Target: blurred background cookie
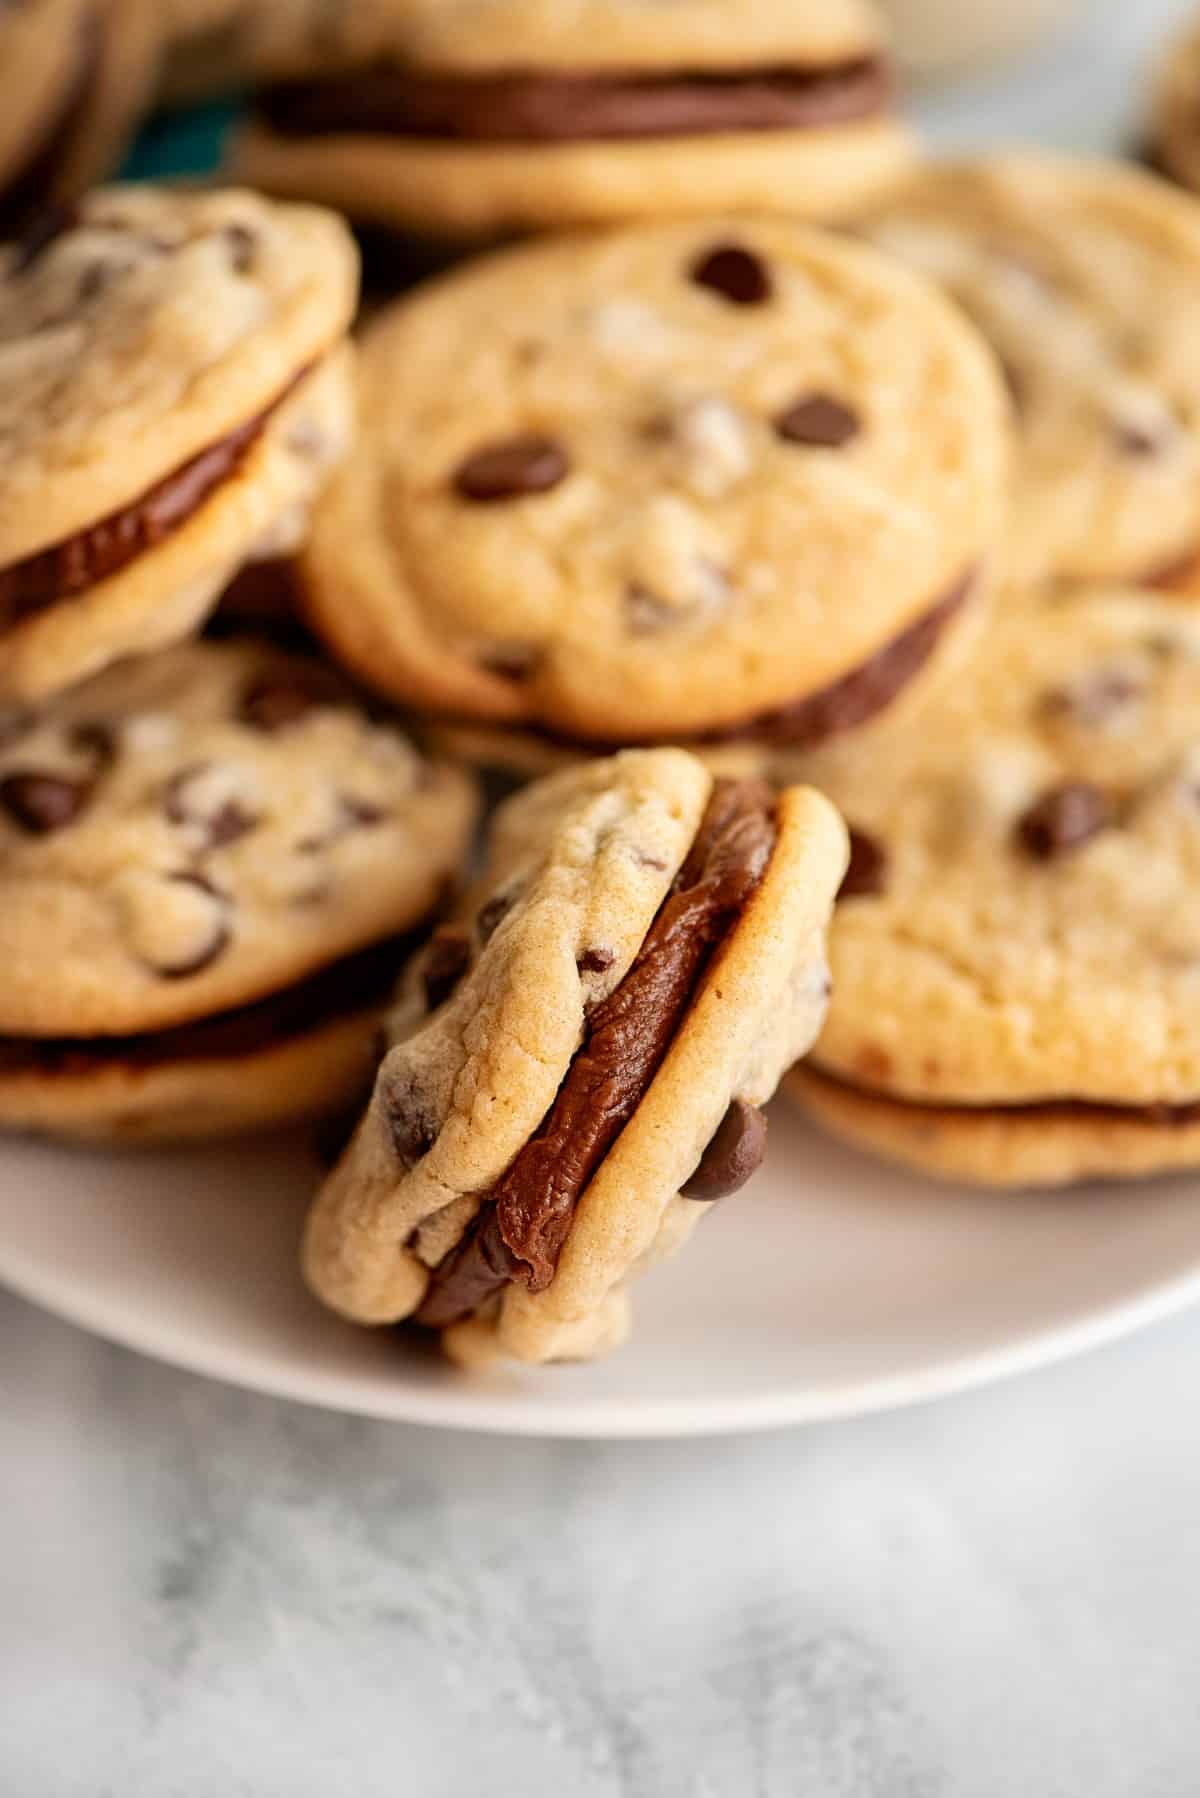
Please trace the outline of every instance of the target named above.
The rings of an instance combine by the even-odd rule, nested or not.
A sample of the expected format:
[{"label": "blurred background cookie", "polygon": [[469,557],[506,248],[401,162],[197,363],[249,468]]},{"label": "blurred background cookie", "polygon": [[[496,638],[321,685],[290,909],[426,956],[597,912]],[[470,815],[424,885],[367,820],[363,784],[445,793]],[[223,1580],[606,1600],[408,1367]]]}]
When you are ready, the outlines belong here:
[{"label": "blurred background cookie", "polygon": [[256,120],[238,142],[234,164],[239,175],[273,192],[335,204],[358,220],[436,236],[468,239],[525,229],[745,208],[824,218],[841,217],[897,179],[912,157],[910,137],[897,112],[885,36],[868,0],[689,0],[667,7],[600,0],[564,7],[555,0],[397,0],[335,5],[312,2],[259,13],[253,55],[262,83]]},{"label": "blurred background cookie", "polygon": [[1194,326],[1200,279],[1200,209],[1164,182],[1131,166],[1016,150],[990,157],[931,166],[863,224],[874,243],[942,284],[992,343],[1008,378],[1018,435],[1014,503],[1005,559],[1015,574],[1073,579],[1123,579],[1200,590],[1200,339]]}]

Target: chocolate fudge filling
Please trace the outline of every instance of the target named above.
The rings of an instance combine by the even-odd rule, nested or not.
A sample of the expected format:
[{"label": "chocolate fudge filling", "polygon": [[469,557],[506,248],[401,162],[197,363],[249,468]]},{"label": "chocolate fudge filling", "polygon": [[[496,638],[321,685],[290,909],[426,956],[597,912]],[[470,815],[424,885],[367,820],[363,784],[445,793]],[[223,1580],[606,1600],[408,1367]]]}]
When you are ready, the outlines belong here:
[{"label": "chocolate fudge filling", "polygon": [[310,977],[254,1003],[187,1024],[156,1032],[114,1038],[0,1038],[0,1080],[6,1076],[81,1077],[113,1067],[144,1069],[167,1064],[248,1058],[310,1033],[326,1024],[383,1005],[403,964],[420,939],[416,932],[387,939],[339,960]]},{"label": "chocolate fudge filling", "polygon": [[1066,1119],[1071,1118],[1115,1121],[1176,1129],[1200,1121],[1200,1099],[1180,1104],[1122,1104],[1065,1097],[1028,1101],[975,1103],[916,1099],[868,1087],[807,1064],[804,1069],[805,1076],[832,1088],[840,1088],[865,1099],[934,1118],[941,1114],[983,1120],[1006,1118]]},{"label": "chocolate fudge filling", "polygon": [[305,368],[270,405],[228,435],[204,449],[127,506],[70,537],[0,571],[0,630],[5,630],[63,600],[73,598],[123,570],[145,552],[159,546],[187,523],[220,486],[235,476],[276,411],[311,370]]},{"label": "chocolate fudge filling", "polygon": [[[932,608],[867,661],[824,689],[745,721],[681,739],[691,745],[745,742],[808,750],[841,733],[863,725],[887,707],[931,659],[943,635],[969,598],[977,574],[972,569]],[[557,746],[603,754],[613,753],[614,744],[534,726],[531,734]]]},{"label": "chocolate fudge filling", "polygon": [[29,159],[0,190],[0,239],[18,238],[43,206],[53,197],[59,172],[73,148],[76,134],[84,119],[104,54],[105,22],[102,8],[97,7],[88,14],[80,29],[75,68],[55,114]]},{"label": "chocolate fudge filling", "polygon": [[268,124],[282,135],[306,137],[336,134],[364,134],[433,140],[525,144],[649,139],[711,134],[823,128],[866,119],[883,112],[891,98],[893,80],[881,56],[864,57],[821,69],[785,68],[716,73],[696,70],[665,76],[626,71],[610,73],[548,73],[524,71],[477,77],[422,74],[384,64],[321,80],[292,83],[267,91],[260,103]]},{"label": "chocolate fudge filling", "polygon": [[584,1044],[572,1062],[549,1114],[498,1184],[484,1198],[462,1241],[436,1268],[415,1322],[441,1329],[472,1312],[513,1279],[535,1293],[550,1285],[581,1194],[645,1096],[705,975],[763,877],[776,839],[770,791],[762,782],[718,782],[691,851],[627,975],[588,1015]]}]

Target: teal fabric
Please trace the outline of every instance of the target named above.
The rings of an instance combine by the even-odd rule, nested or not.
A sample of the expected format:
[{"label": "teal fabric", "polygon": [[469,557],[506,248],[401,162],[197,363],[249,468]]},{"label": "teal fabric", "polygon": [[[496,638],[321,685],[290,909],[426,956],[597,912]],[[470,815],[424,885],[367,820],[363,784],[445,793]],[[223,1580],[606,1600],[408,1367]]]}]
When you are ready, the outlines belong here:
[{"label": "teal fabric", "polygon": [[212,174],[219,167],[224,137],[238,114],[237,101],[232,100],[176,112],[157,114],[148,121],[135,143],[122,171],[124,179],[147,180],[170,176],[198,176]]}]

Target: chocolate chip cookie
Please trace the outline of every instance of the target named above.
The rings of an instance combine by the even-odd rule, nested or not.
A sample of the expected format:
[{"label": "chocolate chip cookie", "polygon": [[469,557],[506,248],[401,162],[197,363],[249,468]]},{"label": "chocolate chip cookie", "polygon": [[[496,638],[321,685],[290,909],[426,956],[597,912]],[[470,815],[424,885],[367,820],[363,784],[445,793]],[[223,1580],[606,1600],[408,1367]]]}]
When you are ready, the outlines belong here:
[{"label": "chocolate chip cookie", "polygon": [[371,721],[345,685],[322,665],[243,642],[193,643],[114,667],[36,711],[0,711],[0,1123],[61,1133],[122,1137],[187,1136],[338,1106],[368,1068],[372,1033],[407,946],[399,939],[432,914],[461,864],[475,819],[475,789],[466,775],[423,758],[395,726]]},{"label": "chocolate chip cookie", "polygon": [[1200,346],[1195,327],[1196,294],[1200,289],[1200,216],[1193,202],[1155,177],[1129,166],[1020,152],[931,167],[864,223],[871,240],[943,284],[992,342],[1007,376],[1019,433],[1010,565],[1017,576],[1135,581],[1200,591]]},{"label": "chocolate chip cookie", "polygon": [[1200,621],[1192,610],[1145,591],[1082,588],[1054,602],[1019,592],[1007,595],[971,667],[927,706],[919,720],[877,726],[869,752],[849,742],[808,759],[805,773],[840,805],[851,828],[852,854],[830,938],[836,997],[814,1055],[789,1081],[805,1107],[834,1130],[903,1163],[949,1177],[998,1186],[1047,1185],[1200,1165],[1200,666]]},{"label": "chocolate chip cookie", "polygon": [[397,0],[372,5],[310,0],[259,15],[254,56],[265,80],[256,120],[234,152],[239,174],[273,192],[322,200],[369,222],[450,237],[730,210],[780,211],[823,219],[842,216],[892,183],[913,159],[910,139],[895,110],[892,74],[878,18],[866,0],[686,0],[668,7],[641,0],[586,0],[568,7],[547,0]]},{"label": "chocolate chip cookie", "polygon": [[680,1244],[709,1204],[738,1191],[762,1160],[767,1141],[762,1107],[791,1056],[815,1037],[828,997],[823,934],[847,853],[842,823],[819,795],[796,787],[777,796],[758,782],[715,782],[689,753],[658,749],[585,764],[528,787],[497,814],[486,874],[477,893],[407,970],[370,1104],[351,1146],[316,1201],[308,1223],[304,1266],[317,1296],[351,1319],[378,1325],[406,1318],[440,1333],[451,1356],[469,1362],[503,1354],[534,1362],[594,1356],[621,1341],[628,1327],[627,1280],[650,1260]]},{"label": "chocolate chip cookie", "polygon": [[939,294],[870,251],[794,223],[765,220],[657,226],[544,242],[484,258],[384,312],[361,349],[360,440],[320,503],[300,570],[313,626],[364,679],[427,710],[543,734],[574,749],[697,739],[807,744],[873,717],[923,673],[965,620],[999,530],[1008,444],[1007,400],[988,350]]},{"label": "chocolate chip cookie", "polygon": [[113,172],[151,88],[158,47],[154,0],[17,0],[0,8],[0,89],[5,97],[0,124],[0,239],[20,234],[46,204],[71,202],[91,183]]},{"label": "chocolate chip cookie", "polygon": [[251,194],[129,187],[96,191],[71,211],[44,214],[30,234],[0,252],[0,699],[37,700],[125,656],[181,639],[202,620],[239,565],[296,544],[311,500],[349,440],[352,394],[346,331],[356,300],[356,257],[344,225],[319,209],[279,207]]},{"label": "chocolate chip cookie", "polygon": [[1190,189],[1200,190],[1200,16],[1196,16],[1172,40],[1155,73],[1153,87],[1150,143],[1154,160],[1166,174]]}]

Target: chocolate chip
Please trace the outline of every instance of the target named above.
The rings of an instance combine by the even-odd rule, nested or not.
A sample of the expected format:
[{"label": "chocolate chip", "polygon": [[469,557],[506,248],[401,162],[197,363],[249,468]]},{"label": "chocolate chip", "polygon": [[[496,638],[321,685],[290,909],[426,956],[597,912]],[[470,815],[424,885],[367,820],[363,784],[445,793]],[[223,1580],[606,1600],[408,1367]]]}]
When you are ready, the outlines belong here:
[{"label": "chocolate chip", "polygon": [[766,265],[753,253],[738,244],[728,243],[711,247],[694,262],[689,272],[692,281],[717,293],[732,304],[743,306],[760,304],[771,298],[772,284]]},{"label": "chocolate chip", "polygon": [[808,447],[839,448],[854,439],[861,431],[861,421],[855,412],[833,396],[816,391],[803,395],[775,418],[774,427],[777,435],[786,442]]},{"label": "chocolate chip", "polygon": [[226,227],[224,234],[230,248],[230,256],[234,271],[241,275],[248,275],[253,272],[257,262],[259,242],[257,234],[244,224],[234,224]]},{"label": "chocolate chip", "polygon": [[238,715],[242,722],[268,733],[286,729],[320,706],[334,704],[345,696],[336,678],[318,670],[295,670],[286,672],[268,673],[255,678],[242,695]]},{"label": "chocolate chip", "polygon": [[481,945],[487,944],[500,924],[512,908],[516,898],[515,894],[501,893],[494,896],[485,903],[477,914],[476,927]]},{"label": "chocolate chip", "polygon": [[27,226],[17,245],[13,269],[17,273],[25,273],[58,238],[74,228],[79,222],[78,209],[72,205],[52,203],[40,209]]},{"label": "chocolate chip", "polygon": [[1072,686],[1051,689],[1043,695],[1039,708],[1044,716],[1050,718],[1072,718],[1084,725],[1095,728],[1106,724],[1119,712],[1144,695],[1144,684],[1128,672],[1117,669],[1102,670]]},{"label": "chocolate chip", "polygon": [[1172,434],[1165,428],[1155,428],[1131,419],[1114,418],[1109,422],[1114,442],[1123,454],[1139,459],[1155,457],[1168,447]]},{"label": "chocolate chip", "polygon": [[93,780],[74,779],[35,770],[13,772],[0,780],[0,806],[21,829],[32,835],[49,835],[71,825],[85,808],[94,790]]},{"label": "chocolate chip", "polygon": [[849,830],[850,853],[847,869],[838,894],[838,900],[880,896],[885,890],[888,870],[887,852],[878,841],[867,833],[851,826]]},{"label": "chocolate chip", "polygon": [[577,959],[577,968],[582,973],[599,973],[607,971],[613,964],[615,959],[615,952],[608,947],[596,946],[584,950]]},{"label": "chocolate chip", "polygon": [[512,643],[488,646],[479,656],[480,665],[486,670],[509,680],[518,681],[528,679],[534,672],[540,660],[540,651],[531,645]]},{"label": "chocolate chip", "polygon": [[342,793],[338,796],[339,810],[344,830],[367,829],[377,826],[383,822],[387,815],[384,808],[375,803],[350,794]]},{"label": "chocolate chip", "polygon": [[1100,789],[1085,781],[1062,784],[1045,792],[1018,820],[1017,831],[1020,842],[1029,854],[1040,860],[1047,860],[1078,849],[1114,822],[1115,815],[1112,803]]},{"label": "chocolate chip", "polygon": [[73,748],[91,758],[97,769],[109,767],[115,758],[117,746],[116,735],[108,724],[98,721],[85,721],[74,726],[70,734],[70,740]]},{"label": "chocolate chip", "polygon": [[470,939],[462,927],[446,924],[436,930],[430,944],[423,974],[423,983],[427,1010],[431,1012],[437,1009],[453,994],[470,963],[471,955]]},{"label": "chocolate chip", "polygon": [[729,1196],[741,1189],[761,1165],[766,1153],[767,1121],[762,1111],[742,1099],[734,1098],[706,1149],[695,1172],[682,1188],[683,1196],[700,1201],[711,1201]]},{"label": "chocolate chip", "polygon": [[153,963],[153,971],[165,979],[186,978],[204,971],[214,963],[229,944],[232,935],[228,915],[229,898],[203,875],[188,870],[166,876],[167,883],[192,888],[210,897],[213,901],[211,925],[208,937],[190,954],[175,961]]},{"label": "chocolate chip", "polygon": [[208,849],[226,846],[252,831],[258,823],[258,817],[235,797],[205,792],[205,784],[213,779],[212,763],[198,763],[178,772],[167,782],[163,796],[163,811],[170,822],[197,832],[203,839],[200,847]]},{"label": "chocolate chip", "polygon": [[454,486],[462,497],[477,503],[492,503],[544,493],[557,487],[569,474],[569,460],[561,446],[551,438],[535,435],[528,435],[484,446],[465,459],[454,474]]},{"label": "chocolate chip", "polygon": [[395,1153],[403,1169],[407,1171],[426,1155],[437,1140],[438,1129],[416,1089],[412,1074],[403,1073],[387,1077],[382,1097],[387,1130]]},{"label": "chocolate chip", "polygon": [[112,273],[112,264],[98,261],[85,267],[80,276],[77,289],[77,298],[80,303],[87,303],[97,298],[108,286]]}]

